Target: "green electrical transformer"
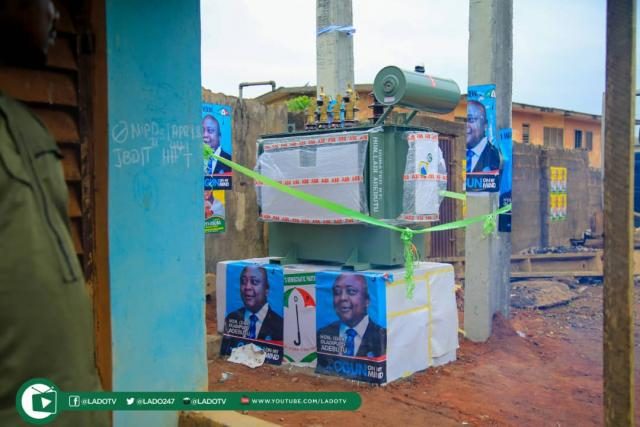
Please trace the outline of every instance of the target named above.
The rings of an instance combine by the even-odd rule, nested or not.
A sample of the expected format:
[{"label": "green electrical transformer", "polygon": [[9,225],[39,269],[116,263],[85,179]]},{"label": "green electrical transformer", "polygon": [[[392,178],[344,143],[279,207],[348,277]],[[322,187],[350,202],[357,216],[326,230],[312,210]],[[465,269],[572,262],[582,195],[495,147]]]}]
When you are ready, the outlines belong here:
[{"label": "green electrical transformer", "polygon": [[[405,227],[425,227],[423,222],[438,220],[439,190],[446,186],[446,172],[435,134],[430,129],[408,125],[385,125],[384,120],[394,106],[446,114],[456,108],[461,93],[455,82],[389,66],[382,69],[375,78],[374,95],[387,109],[375,124],[342,128],[336,116],[333,127],[320,125],[315,129],[301,132],[261,136],[258,142],[258,160],[256,168],[259,172],[284,184],[337,203],[372,217]],[[404,248],[398,232],[361,223],[354,219],[305,202],[267,186],[258,186],[258,195],[262,219],[268,222],[269,256],[282,258],[281,263],[314,262],[337,264],[352,270],[401,265],[404,261]],[[417,248],[423,248],[423,237],[418,237],[413,241]],[[338,110],[333,104],[318,107]],[[324,116],[319,111],[315,117]]]}]

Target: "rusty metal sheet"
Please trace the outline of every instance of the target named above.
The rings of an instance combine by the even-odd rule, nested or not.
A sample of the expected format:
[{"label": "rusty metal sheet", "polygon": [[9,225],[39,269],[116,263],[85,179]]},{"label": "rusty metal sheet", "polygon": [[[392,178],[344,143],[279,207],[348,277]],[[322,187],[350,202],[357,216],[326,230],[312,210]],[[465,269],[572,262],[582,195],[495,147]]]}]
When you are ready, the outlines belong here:
[{"label": "rusty metal sheet", "polygon": [[[455,240],[456,238],[454,230],[447,230],[431,233],[430,257],[451,257],[456,255]],[[453,170],[454,160],[455,156],[454,139],[450,137],[441,135],[439,139],[439,144],[449,171]],[[445,198],[440,207],[440,221],[432,225],[451,222],[456,220],[455,216],[456,212],[455,200],[450,198]],[[447,187],[448,191],[455,191],[454,177],[450,176],[448,180]]]}]

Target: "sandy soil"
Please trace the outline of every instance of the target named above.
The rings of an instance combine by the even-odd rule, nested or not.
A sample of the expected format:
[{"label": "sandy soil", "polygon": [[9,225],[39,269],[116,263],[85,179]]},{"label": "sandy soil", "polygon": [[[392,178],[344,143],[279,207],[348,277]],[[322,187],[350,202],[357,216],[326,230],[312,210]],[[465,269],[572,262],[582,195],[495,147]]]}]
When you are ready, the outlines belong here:
[{"label": "sandy soil", "polygon": [[[286,426],[382,426],[517,425],[584,426],[603,425],[602,386],[602,285],[582,287],[578,298],[566,305],[544,310],[513,310],[509,319],[497,317],[494,322],[494,334],[487,343],[478,344],[462,339],[457,362],[418,373],[407,379],[395,382],[383,387],[373,386],[325,376],[318,376],[306,370],[266,366],[254,370],[218,359],[209,363],[209,383],[211,391],[355,391],[362,395],[363,406],[356,412],[250,412],[251,415]],[[640,288],[636,287],[636,368],[640,365],[638,316]],[[209,333],[215,333],[215,304],[208,304],[207,323]],[[636,375],[636,396],[640,396],[640,375]],[[222,371],[232,374],[226,382],[220,382]],[[640,423],[640,405],[636,405],[637,419]]]}]

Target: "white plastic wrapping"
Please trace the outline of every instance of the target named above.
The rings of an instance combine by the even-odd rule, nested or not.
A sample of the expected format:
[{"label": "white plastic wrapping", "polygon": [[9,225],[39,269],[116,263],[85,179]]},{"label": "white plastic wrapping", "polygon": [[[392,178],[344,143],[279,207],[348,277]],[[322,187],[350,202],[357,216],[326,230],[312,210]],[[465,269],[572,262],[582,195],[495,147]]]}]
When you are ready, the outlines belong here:
[{"label": "white plastic wrapping", "polygon": [[458,347],[458,322],[453,267],[448,264],[425,262],[419,262],[414,268],[415,291],[412,299],[406,299],[406,283],[403,278],[405,269],[400,269],[390,272],[396,280],[387,286],[387,349],[387,383],[433,366],[438,366],[456,360],[456,351]]},{"label": "white plastic wrapping", "polygon": [[447,173],[445,161],[438,143],[438,134],[434,132],[419,132],[415,131],[406,133],[408,144],[408,151],[405,172],[403,178],[404,183],[403,200],[403,212],[399,219],[414,222],[430,222],[439,220],[439,207],[443,198],[439,193],[447,188]]},{"label": "white plastic wrapping", "polygon": [[[284,184],[335,202],[354,210],[364,213],[368,212],[366,194],[364,183],[364,168],[369,134],[360,131],[318,135],[300,136],[261,140],[257,142],[263,143],[264,151],[259,155],[256,168],[259,173]],[[258,185],[258,202],[261,208],[261,219],[268,221],[314,224],[341,224],[355,222],[351,219],[301,200],[268,186]]]}]

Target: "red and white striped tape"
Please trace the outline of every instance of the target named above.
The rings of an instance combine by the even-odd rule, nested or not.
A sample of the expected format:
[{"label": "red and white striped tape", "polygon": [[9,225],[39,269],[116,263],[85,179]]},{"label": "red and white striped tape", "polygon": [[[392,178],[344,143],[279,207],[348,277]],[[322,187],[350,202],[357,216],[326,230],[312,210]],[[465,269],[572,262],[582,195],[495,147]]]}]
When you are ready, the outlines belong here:
[{"label": "red and white striped tape", "polygon": [[296,148],[307,146],[311,146],[329,144],[341,144],[368,141],[368,134],[356,134],[352,135],[332,136],[325,136],[313,138],[308,138],[277,143],[277,142],[272,143],[264,142],[263,146],[265,151],[270,151],[279,149]]},{"label": "red and white striped tape", "polygon": [[[338,176],[330,177],[308,178],[302,178],[278,180],[276,181],[284,185],[291,186],[317,185],[334,184],[359,183],[364,182],[364,177],[361,175],[356,175],[354,176]],[[256,186],[263,186],[266,184],[256,181]]]},{"label": "red and white striped tape", "polygon": [[408,135],[408,142],[423,141],[427,141],[438,142],[438,134],[434,132],[413,132]]},{"label": "red and white striped tape", "polygon": [[412,214],[402,214],[400,217],[401,219],[409,221],[419,222],[423,221],[428,222],[426,221],[431,222],[438,221],[439,219],[439,214],[430,214],[426,215]]},{"label": "red and white striped tape", "polygon": [[328,225],[351,224],[359,223],[359,221],[346,217],[331,219],[312,218],[306,217],[302,218],[298,217],[292,217],[288,216],[265,214],[259,215],[262,220],[268,221],[272,221],[294,223],[301,224],[324,225]]},{"label": "red and white striped tape", "polygon": [[416,173],[412,174],[407,174],[403,175],[403,181],[428,181],[447,182],[447,175],[443,174],[430,174],[424,175]]}]

